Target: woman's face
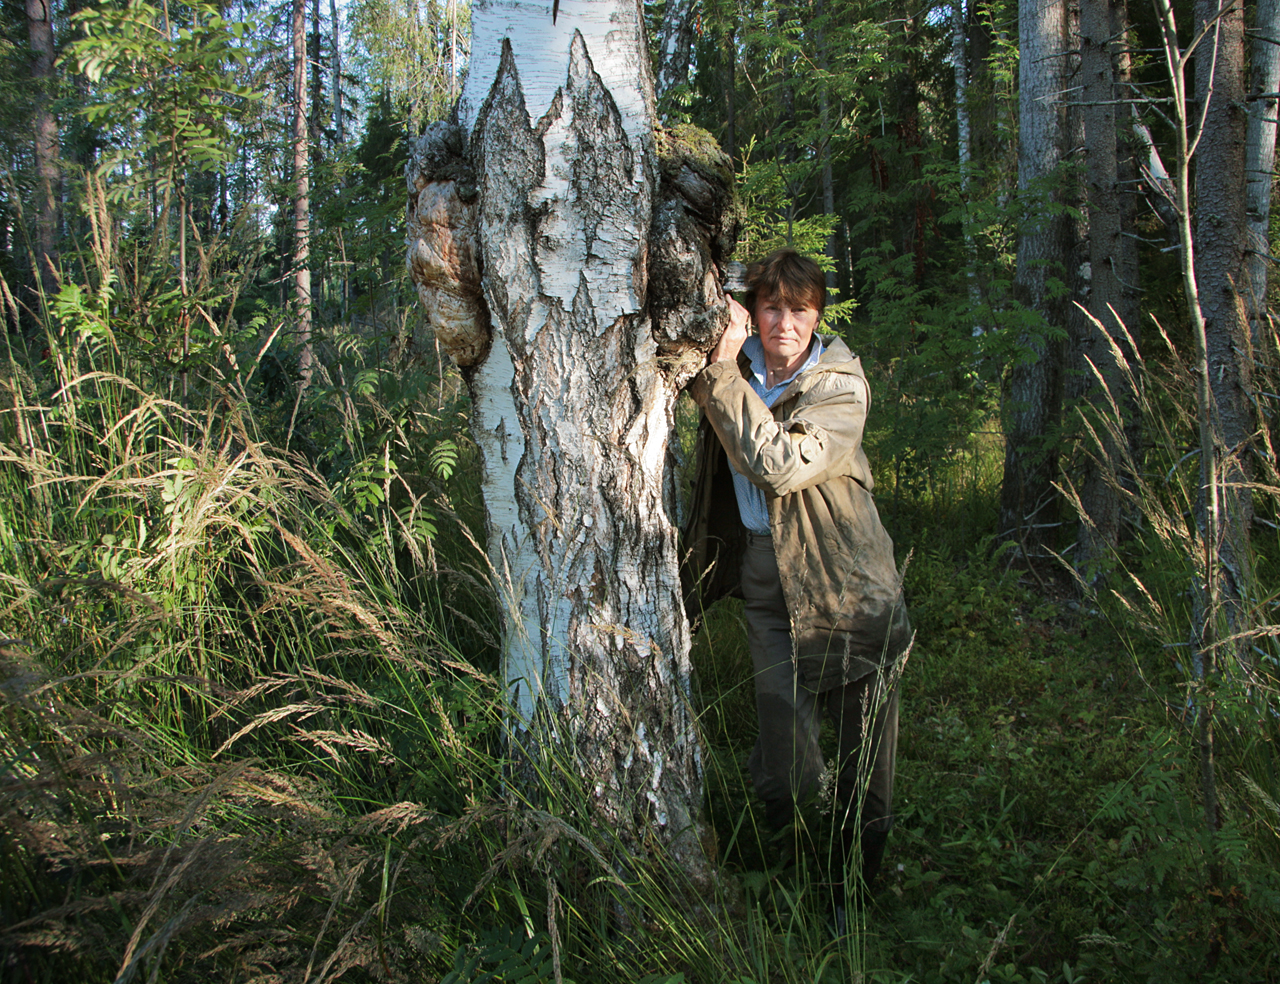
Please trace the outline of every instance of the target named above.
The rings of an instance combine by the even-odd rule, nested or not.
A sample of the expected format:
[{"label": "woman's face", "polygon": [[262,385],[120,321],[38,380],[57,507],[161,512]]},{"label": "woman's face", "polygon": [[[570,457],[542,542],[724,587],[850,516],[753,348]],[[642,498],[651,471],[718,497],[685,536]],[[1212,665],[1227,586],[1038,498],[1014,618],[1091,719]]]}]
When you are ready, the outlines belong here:
[{"label": "woman's face", "polygon": [[784,360],[789,363],[808,350],[811,340],[820,318],[817,308],[808,302],[787,304],[776,297],[768,298],[757,298],[754,311],[755,322],[766,354],[779,361]]}]

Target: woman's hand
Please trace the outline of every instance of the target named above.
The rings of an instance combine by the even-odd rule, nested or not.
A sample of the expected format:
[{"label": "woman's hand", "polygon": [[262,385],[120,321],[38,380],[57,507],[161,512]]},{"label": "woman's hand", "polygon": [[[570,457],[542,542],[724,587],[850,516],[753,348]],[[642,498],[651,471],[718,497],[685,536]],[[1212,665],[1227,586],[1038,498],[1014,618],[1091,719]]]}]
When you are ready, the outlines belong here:
[{"label": "woman's hand", "polygon": [[735,361],[739,352],[749,333],[750,314],[747,309],[731,296],[726,295],[726,300],[729,307],[730,320],[721,337],[708,356],[708,365],[725,360]]}]

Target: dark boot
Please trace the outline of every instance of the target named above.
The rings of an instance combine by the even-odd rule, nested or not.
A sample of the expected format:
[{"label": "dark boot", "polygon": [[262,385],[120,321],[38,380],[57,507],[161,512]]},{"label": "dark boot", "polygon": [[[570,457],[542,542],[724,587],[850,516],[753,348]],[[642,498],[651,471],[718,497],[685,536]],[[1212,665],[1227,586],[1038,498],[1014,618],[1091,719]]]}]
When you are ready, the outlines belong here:
[{"label": "dark boot", "polygon": [[870,887],[873,881],[880,872],[887,843],[888,832],[870,828],[863,831],[861,841],[862,867],[862,876],[866,891],[870,894],[874,894]]},{"label": "dark boot", "polygon": [[798,863],[797,832],[795,826],[795,804],[789,799],[768,799],[763,801],[766,827],[769,835],[768,839],[772,851],[776,852],[776,858],[780,871],[788,876],[793,874]]},{"label": "dark boot", "polygon": [[788,799],[767,799],[763,800],[765,819],[766,824],[772,834],[777,834],[793,822],[795,813],[795,805],[793,800]]},{"label": "dark boot", "polygon": [[861,873],[861,883],[848,885],[853,898],[868,898],[874,895],[872,884],[881,870],[887,843],[888,832],[869,828],[862,831],[860,839],[856,828],[846,827],[841,832],[841,868],[847,879],[855,861],[859,865]]}]

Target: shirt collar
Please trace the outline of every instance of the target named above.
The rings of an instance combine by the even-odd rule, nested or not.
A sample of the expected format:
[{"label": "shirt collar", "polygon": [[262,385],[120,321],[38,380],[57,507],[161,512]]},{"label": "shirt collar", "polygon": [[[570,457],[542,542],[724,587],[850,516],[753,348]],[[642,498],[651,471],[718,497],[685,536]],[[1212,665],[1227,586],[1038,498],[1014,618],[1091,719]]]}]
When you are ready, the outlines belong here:
[{"label": "shirt collar", "polygon": [[[742,351],[749,357],[751,370],[761,388],[767,391],[767,368],[765,364],[763,345],[758,335],[750,335],[743,343]],[[824,348],[820,335],[815,332],[811,341],[808,357],[796,372],[786,380],[781,380],[771,388],[776,389],[789,383],[802,373],[816,365],[822,356]]]}]

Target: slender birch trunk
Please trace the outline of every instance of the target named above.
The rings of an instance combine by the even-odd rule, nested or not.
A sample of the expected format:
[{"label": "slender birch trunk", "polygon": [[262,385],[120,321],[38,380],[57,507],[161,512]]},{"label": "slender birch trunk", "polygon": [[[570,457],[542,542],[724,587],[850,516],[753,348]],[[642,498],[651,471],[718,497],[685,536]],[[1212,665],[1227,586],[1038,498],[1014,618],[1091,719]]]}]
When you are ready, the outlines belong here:
[{"label": "slender birch trunk", "polygon": [[[833,164],[830,144],[832,135],[830,86],[824,80],[819,89],[819,120],[821,132],[817,148],[821,164],[820,173],[821,189],[824,215],[834,216],[836,212]],[[829,71],[829,61],[826,37],[826,19],[825,0],[814,0],[814,46],[818,68],[825,77]],[[837,244],[837,226],[833,225],[824,247],[824,252],[832,262],[826,277],[827,290],[834,290],[837,286],[838,257]]]},{"label": "slender birch trunk", "polygon": [[737,133],[736,77],[737,71],[737,46],[736,27],[731,24],[725,30],[723,42],[725,61],[725,79],[724,84],[726,125],[724,145],[727,154],[736,165],[739,159]]},{"label": "slender birch trunk", "polygon": [[554,25],[546,6],[494,0],[475,5],[471,64],[456,114],[458,128],[434,123],[414,149],[409,168],[410,269],[440,344],[461,364],[473,398],[471,426],[483,458],[488,556],[504,619],[503,666],[510,698],[512,742],[527,762],[556,761],[580,778],[598,816],[631,849],[662,842],[691,875],[706,871],[698,836],[702,777],[689,697],[689,636],[677,568],[676,500],[671,442],[674,400],[727,321],[714,263],[732,244],[733,230],[703,235],[688,224],[723,211],[732,183],[732,169],[709,137],[703,150],[658,167],[654,97],[638,2],[562,0]]},{"label": "slender birch trunk", "polygon": [[1268,320],[1267,290],[1270,256],[1269,229],[1277,131],[1277,114],[1280,110],[1277,93],[1280,88],[1280,0],[1257,0],[1254,30],[1251,43],[1251,82],[1249,94],[1246,146],[1246,214],[1249,232],[1249,252],[1245,260],[1247,272],[1242,288],[1245,292],[1253,345],[1258,348]]},{"label": "slender birch trunk", "polygon": [[954,78],[957,133],[957,159],[960,176],[960,189],[963,206],[962,231],[965,249],[966,265],[965,274],[968,298],[974,321],[972,333],[979,336],[984,330],[976,320],[976,313],[982,302],[976,275],[977,256],[968,208],[972,181],[971,124],[969,109],[969,66],[967,46],[967,21],[965,0],[952,0],[952,37],[951,58]]},{"label": "slender birch trunk", "polygon": [[693,48],[695,0],[666,0],[658,40],[658,55],[655,73],[657,99],[661,102],[675,89],[687,83]]},{"label": "slender birch trunk", "polygon": [[341,55],[341,24],[336,0],[329,0],[329,6],[331,25],[331,57],[332,61],[331,72],[331,94],[336,145],[340,150],[345,144],[345,126],[341,85],[342,60]]},{"label": "slender birch trunk", "polygon": [[307,78],[306,0],[292,0],[293,111],[294,229],[293,274],[296,326],[296,341],[299,346],[300,392],[309,385],[312,372],[313,356],[311,339],[312,327],[312,303],[309,241],[310,237],[309,206],[309,154]]}]

